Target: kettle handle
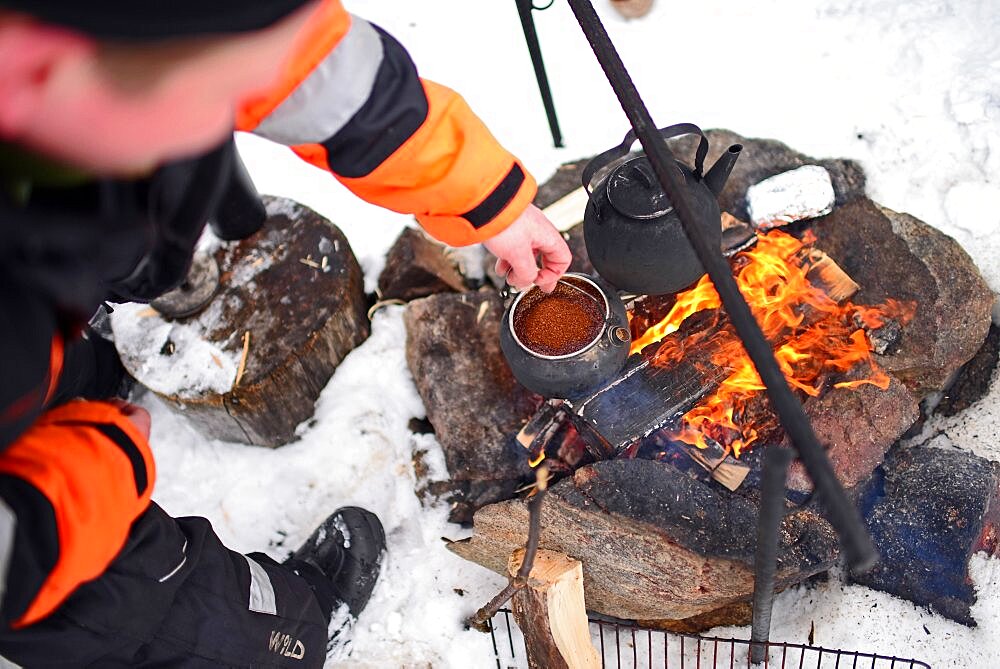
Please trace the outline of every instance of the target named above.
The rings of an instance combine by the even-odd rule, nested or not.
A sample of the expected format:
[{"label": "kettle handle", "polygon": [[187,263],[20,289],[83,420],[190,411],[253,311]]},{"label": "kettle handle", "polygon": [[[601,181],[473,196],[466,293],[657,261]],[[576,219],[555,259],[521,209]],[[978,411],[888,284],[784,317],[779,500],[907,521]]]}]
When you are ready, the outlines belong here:
[{"label": "kettle handle", "polygon": [[[582,184],[589,195],[592,191],[592,179],[596,173],[616,159],[627,154],[636,140],[635,130],[629,130],[622,144],[596,156],[586,165],[582,175]],[[679,123],[658,130],[661,137],[667,139],[687,134],[696,134],[700,136],[700,142],[696,152],[694,174],[697,179],[702,179],[704,163],[710,145],[704,133],[697,125],[690,123]]]}]

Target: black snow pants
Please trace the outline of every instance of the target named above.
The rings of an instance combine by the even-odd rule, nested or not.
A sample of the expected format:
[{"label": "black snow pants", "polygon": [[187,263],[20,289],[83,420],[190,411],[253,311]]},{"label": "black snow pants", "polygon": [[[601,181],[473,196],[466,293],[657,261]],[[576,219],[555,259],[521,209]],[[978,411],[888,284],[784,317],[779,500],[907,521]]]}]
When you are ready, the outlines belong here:
[{"label": "black snow pants", "polygon": [[[304,669],[322,667],[327,651],[328,623],[310,582],[325,599],[329,586],[318,572],[308,573],[304,564],[297,567],[309,580],[262,554],[242,555],[226,548],[203,517],[172,518],[154,502],[133,524],[125,547],[98,579],[82,584],[53,614],[33,625],[21,629],[0,631],[0,654],[26,668],[93,667],[271,667]],[[119,385],[123,374],[112,345],[95,335],[77,341],[69,348],[56,398],[109,396]],[[17,589],[18,572],[7,574],[7,590]]]},{"label": "black snow pants", "polygon": [[55,613],[33,627],[0,633],[0,653],[25,667],[323,667],[327,648],[327,624],[308,582],[263,554],[243,555],[225,548],[204,517],[172,518],[154,503],[136,522],[125,549],[101,577],[80,587]]}]

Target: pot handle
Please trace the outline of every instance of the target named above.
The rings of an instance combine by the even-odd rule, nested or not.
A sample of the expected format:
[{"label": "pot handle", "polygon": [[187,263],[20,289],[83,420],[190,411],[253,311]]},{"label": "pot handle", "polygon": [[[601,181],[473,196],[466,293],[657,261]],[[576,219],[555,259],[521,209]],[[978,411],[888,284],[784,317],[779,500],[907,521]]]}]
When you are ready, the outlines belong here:
[{"label": "pot handle", "polygon": [[[586,165],[582,175],[582,184],[589,195],[592,191],[592,181],[595,174],[616,159],[627,154],[636,140],[635,130],[629,130],[622,144],[596,156]],[[696,152],[694,174],[697,179],[702,179],[704,163],[710,145],[704,133],[697,125],[690,123],[680,123],[657,130],[663,139],[667,139],[687,134],[696,134],[700,136],[699,146]]]},{"label": "pot handle", "polygon": [[505,303],[505,307],[508,306],[507,303],[510,298],[520,292],[520,291],[508,282],[508,278],[512,270],[511,267],[503,277],[504,283],[502,287],[498,291],[501,300]]}]

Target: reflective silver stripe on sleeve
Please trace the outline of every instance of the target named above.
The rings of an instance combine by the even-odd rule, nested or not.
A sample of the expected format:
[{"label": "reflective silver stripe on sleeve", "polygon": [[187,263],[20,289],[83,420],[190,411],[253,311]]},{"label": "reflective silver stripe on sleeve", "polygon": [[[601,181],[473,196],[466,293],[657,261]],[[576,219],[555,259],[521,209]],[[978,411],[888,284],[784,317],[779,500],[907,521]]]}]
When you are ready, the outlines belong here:
[{"label": "reflective silver stripe on sleeve", "polygon": [[168,573],[164,576],[158,579],[158,582],[164,583],[180,571],[181,568],[185,565],[187,560],[186,551],[188,544],[187,540],[185,539],[182,549],[182,560]]},{"label": "reflective silver stripe on sleeve", "polygon": [[324,142],[337,133],[363,106],[371,94],[383,55],[383,46],[380,36],[370,23],[352,15],[352,26],[334,49],[282,103],[260,123],[253,133],[286,145],[293,145]]},{"label": "reflective silver stripe on sleeve", "polygon": [[9,568],[10,559],[13,548],[17,520],[15,514],[1,498],[0,500],[0,598],[1,600],[5,591]]},{"label": "reflective silver stripe on sleeve", "polygon": [[244,555],[249,565],[251,578],[248,609],[255,612],[273,615],[277,615],[275,595],[271,582],[265,570],[256,562],[249,557]]}]

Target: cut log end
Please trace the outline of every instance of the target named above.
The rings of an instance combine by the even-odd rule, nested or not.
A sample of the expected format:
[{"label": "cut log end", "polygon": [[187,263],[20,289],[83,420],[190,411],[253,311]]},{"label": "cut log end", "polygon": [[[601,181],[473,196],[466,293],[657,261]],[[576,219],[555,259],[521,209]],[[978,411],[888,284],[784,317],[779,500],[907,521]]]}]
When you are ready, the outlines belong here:
[{"label": "cut log end", "polygon": [[[536,555],[526,586],[514,595],[512,602],[515,620],[524,634],[529,666],[548,669],[595,669],[601,666],[599,654],[591,643],[584,599],[582,563],[560,553],[540,549]],[[509,575],[516,575],[524,556],[524,549],[518,549],[512,554],[508,563]]]}]

